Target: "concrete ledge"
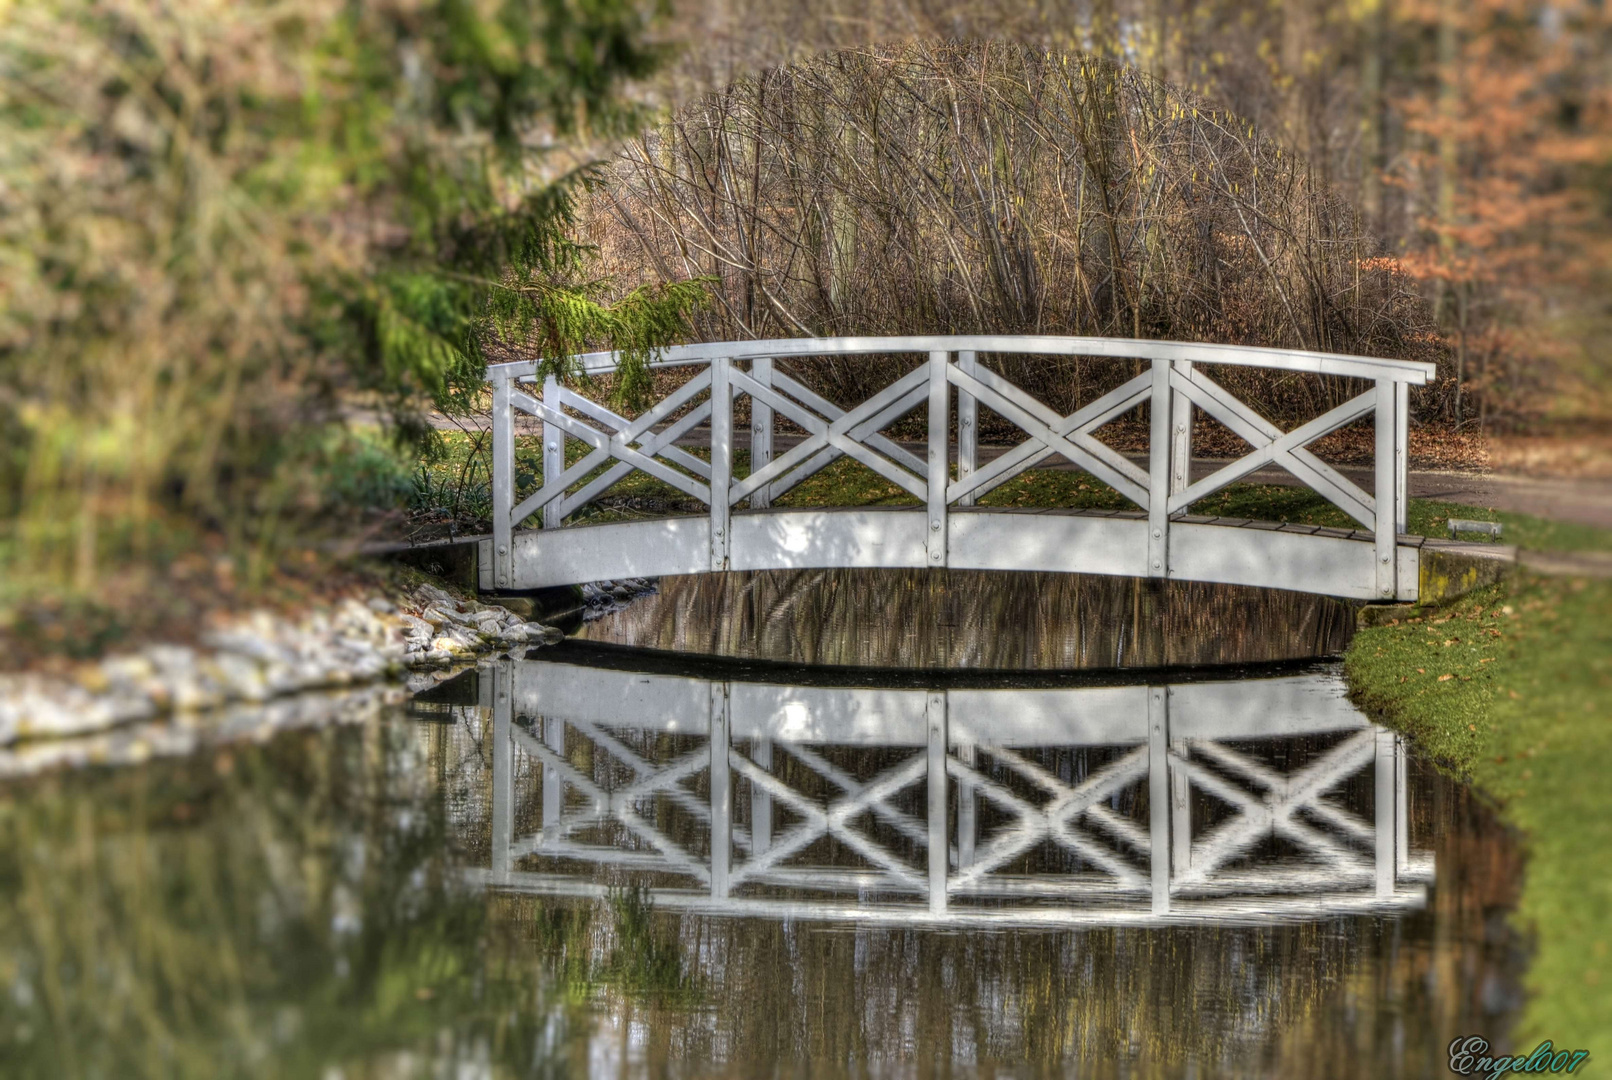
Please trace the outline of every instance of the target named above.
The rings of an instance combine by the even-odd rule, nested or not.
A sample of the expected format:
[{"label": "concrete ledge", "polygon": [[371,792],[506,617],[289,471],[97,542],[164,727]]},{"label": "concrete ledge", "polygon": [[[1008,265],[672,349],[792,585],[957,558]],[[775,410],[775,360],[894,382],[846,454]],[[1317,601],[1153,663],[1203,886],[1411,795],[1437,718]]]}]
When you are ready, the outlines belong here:
[{"label": "concrete ledge", "polygon": [[1517,566],[1518,552],[1515,546],[1429,539],[1421,547],[1418,604],[1424,606],[1433,606],[1446,603],[1472,591],[1498,582]]}]

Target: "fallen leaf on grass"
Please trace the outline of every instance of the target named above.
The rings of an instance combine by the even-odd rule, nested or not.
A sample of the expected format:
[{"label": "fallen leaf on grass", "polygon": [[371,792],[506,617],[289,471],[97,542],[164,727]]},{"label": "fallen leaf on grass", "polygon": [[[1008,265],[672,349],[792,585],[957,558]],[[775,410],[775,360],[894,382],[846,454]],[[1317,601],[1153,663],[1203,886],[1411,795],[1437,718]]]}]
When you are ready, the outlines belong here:
[{"label": "fallen leaf on grass", "polygon": [[1438,677],[1438,681],[1441,682],[1447,681],[1454,678],[1453,674],[1445,674]]}]

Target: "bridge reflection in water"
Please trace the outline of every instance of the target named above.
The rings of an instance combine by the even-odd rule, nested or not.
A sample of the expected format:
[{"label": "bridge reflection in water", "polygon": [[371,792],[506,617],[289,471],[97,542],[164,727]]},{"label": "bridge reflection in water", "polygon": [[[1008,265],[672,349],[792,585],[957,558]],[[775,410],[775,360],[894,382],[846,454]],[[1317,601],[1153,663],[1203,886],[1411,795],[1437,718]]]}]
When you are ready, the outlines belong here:
[{"label": "bridge reflection in water", "polygon": [[491,864],[469,873],[490,888],[543,895],[601,896],[618,887],[639,886],[663,909],[777,918],[978,926],[1055,926],[1272,922],[1420,908],[1433,874],[1432,855],[1409,850],[1404,749],[1397,735],[1371,724],[1348,702],[1340,675],[1327,671],[1234,680],[1015,689],[810,686],[650,673],[536,659],[484,670],[478,694],[494,718]]}]

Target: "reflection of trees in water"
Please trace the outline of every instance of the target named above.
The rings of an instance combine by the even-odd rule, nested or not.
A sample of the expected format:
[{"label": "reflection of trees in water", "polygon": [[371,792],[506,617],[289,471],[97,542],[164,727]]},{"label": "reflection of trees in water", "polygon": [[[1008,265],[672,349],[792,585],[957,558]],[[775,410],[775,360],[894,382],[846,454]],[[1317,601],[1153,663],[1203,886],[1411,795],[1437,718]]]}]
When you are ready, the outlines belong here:
[{"label": "reflection of trees in water", "polygon": [[1081,575],[972,571],[850,569],[748,572],[663,578],[658,592],[584,626],[576,636],[588,640],[751,659],[880,667],[1033,669],[1134,667],[1173,664],[1241,663],[1335,655],[1346,646],[1354,624],[1353,605],[1333,598],[1249,587]]},{"label": "reflection of trees in water", "polygon": [[[466,706],[455,724],[389,723],[282,737],[271,744],[115,773],[48,778],[11,788],[0,806],[0,1070],[7,1075],[316,1075],[334,1061],[350,1076],[432,1074],[455,1063],[485,1065],[498,1075],[582,1075],[613,1055],[652,1076],[664,1070],[756,1075],[798,1061],[814,1075],[960,1063],[1029,1062],[1032,1073],[1080,1064],[1084,1076],[1128,1060],[1128,1075],[1174,1074],[1195,1059],[1206,1074],[1244,1068],[1280,1075],[1365,1075],[1405,1056],[1408,1076],[1435,1059],[1447,1030],[1502,1032],[1517,961],[1504,937],[1485,942],[1509,896],[1491,884],[1515,879],[1510,846],[1462,790],[1441,781],[1411,803],[1413,834],[1436,842],[1441,881],[1429,910],[1400,921],[1349,919],[1275,927],[944,934],[909,928],[853,928],[653,913],[631,892],[599,904],[469,892],[457,886],[455,850],[472,862],[489,849],[491,798],[490,716]],[[610,769],[574,745],[566,756],[581,770]]]},{"label": "reflection of trees in water", "polygon": [[[390,1071],[385,1061],[410,1052],[421,1061],[495,1062],[529,1073],[545,1025],[596,982],[613,981],[637,993],[685,986],[680,952],[652,939],[647,914],[632,898],[562,917],[534,917],[527,904],[496,904],[458,884],[452,842],[484,820],[480,742],[438,727],[392,725],[288,735],[268,745],[108,774],[47,778],[12,789],[0,807],[0,976],[9,999],[0,1028],[0,1071],[9,1076],[318,1076],[326,1062],[344,1062],[347,1076]],[[498,929],[506,919],[525,928],[518,938]],[[532,963],[533,951],[560,962]]]},{"label": "reflection of trees in water", "polygon": [[727,1061],[733,1075],[767,1074],[775,1062],[811,1062],[811,1075],[857,1075],[868,1064],[900,1062],[918,1075],[993,1075],[999,1066],[1017,1075],[1180,1076],[1196,1061],[1199,1075],[1342,1077],[1435,1074],[1453,1034],[1477,1029],[1500,1036],[1515,1013],[1520,956],[1515,943],[1496,931],[1494,903],[1509,903],[1514,854],[1487,813],[1453,783],[1428,777],[1435,794],[1413,802],[1412,832],[1436,842],[1442,881],[1431,908],[1402,920],[1347,918],[1272,926],[947,933],[885,926],[853,928],[795,922],[656,916],[680,931],[702,991],[703,1014],[670,1016],[674,1032],[662,1028],[669,1018],[622,1004],[613,1012],[612,1031],[645,1019],[649,1024],[648,1073],[680,1061]]}]

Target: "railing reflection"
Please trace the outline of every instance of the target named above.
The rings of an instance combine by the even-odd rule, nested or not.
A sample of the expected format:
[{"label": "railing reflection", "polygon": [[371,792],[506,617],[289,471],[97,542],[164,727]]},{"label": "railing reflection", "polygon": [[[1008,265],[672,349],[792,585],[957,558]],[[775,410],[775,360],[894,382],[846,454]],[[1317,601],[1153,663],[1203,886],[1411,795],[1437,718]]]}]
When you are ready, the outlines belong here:
[{"label": "railing reflection", "polygon": [[1373,725],[1347,701],[1340,677],[1325,673],[1215,682],[1038,689],[910,689],[795,686],[650,674],[548,661],[520,661],[483,671],[480,702],[494,715],[492,863],[472,876],[492,888],[552,895],[601,895],[627,885],[644,887],[659,907],[768,917],[1002,925],[1061,925],[1304,919],[1420,907],[1433,869],[1431,856],[1408,850],[1404,748],[1397,735]]}]

